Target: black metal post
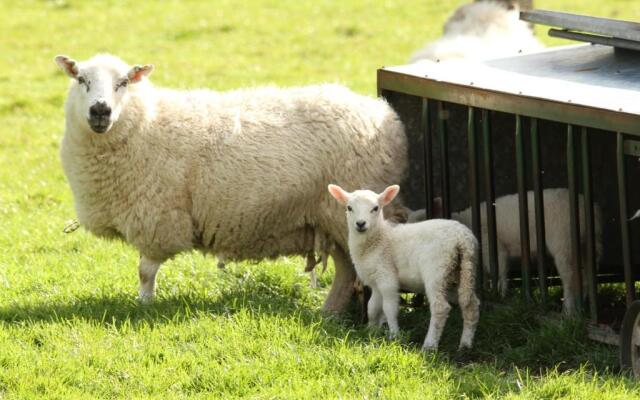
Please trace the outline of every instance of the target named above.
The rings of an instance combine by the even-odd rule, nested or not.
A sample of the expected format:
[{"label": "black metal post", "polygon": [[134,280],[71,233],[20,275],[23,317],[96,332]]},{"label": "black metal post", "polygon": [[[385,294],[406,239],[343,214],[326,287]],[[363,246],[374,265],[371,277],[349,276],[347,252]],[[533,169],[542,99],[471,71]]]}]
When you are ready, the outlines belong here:
[{"label": "black metal post", "polygon": [[496,224],[495,199],[495,191],[493,175],[493,161],[492,138],[490,124],[490,114],[488,110],[483,109],[481,114],[483,135],[484,161],[485,191],[486,216],[487,232],[487,242],[488,256],[491,280],[493,289],[497,291],[498,283],[497,239]]},{"label": "black metal post", "polygon": [[543,194],[542,174],[540,156],[540,141],[538,133],[538,122],[536,118],[532,118],[530,130],[531,136],[532,158],[533,182],[533,186],[536,227],[537,268],[538,272],[540,294],[542,302],[546,303],[548,299],[548,290],[544,255],[546,250],[545,227],[545,220]]},{"label": "black metal post", "polygon": [[450,200],[449,177],[448,150],[448,139],[446,118],[447,120],[446,110],[442,101],[437,101],[438,119],[437,117],[438,125],[438,131],[440,142],[441,181],[442,199],[442,218],[449,219],[451,215],[450,212]]},{"label": "black metal post", "polygon": [[572,255],[574,271],[573,272],[577,279],[577,287],[575,288],[577,295],[577,302],[576,306],[578,310],[582,310],[582,275],[580,243],[580,223],[579,214],[577,169],[576,160],[575,137],[572,125],[567,125],[567,162],[568,182],[570,201],[570,219],[571,231]]},{"label": "black metal post", "polygon": [[597,284],[595,246],[594,219],[592,188],[591,164],[590,159],[590,140],[587,129],[583,126],[582,131],[581,145],[582,149],[582,170],[584,199],[583,197],[585,221],[586,247],[586,253],[585,267],[588,286],[587,285],[589,300],[590,316],[593,321],[597,321]]},{"label": "black metal post", "polygon": [[432,203],[433,199],[433,153],[430,112],[429,101],[426,97],[422,99],[421,121],[424,144],[424,159],[425,167],[424,165],[425,185],[425,204],[426,218],[429,219],[433,217]]},{"label": "black metal post", "polygon": [[522,278],[522,287],[523,297],[527,300],[531,299],[530,270],[530,250],[529,227],[528,204],[528,196],[526,186],[526,178],[525,174],[526,170],[524,150],[524,141],[522,125],[522,117],[516,114],[516,125],[515,129],[516,143],[516,160],[518,189],[520,224],[521,260]]},{"label": "black metal post", "polygon": [[[478,178],[478,156],[476,140],[474,107],[468,107],[468,121],[467,132],[468,138],[469,184],[472,213],[472,230],[479,243],[479,260],[482,260],[482,246],[481,223]],[[483,263],[478,261],[476,273],[476,286],[478,295],[482,295],[483,281]]]},{"label": "black metal post", "polygon": [[626,304],[628,308],[636,298],[635,283],[631,267],[631,256],[629,232],[628,219],[627,196],[626,189],[626,169],[625,164],[624,135],[618,131],[617,136],[617,149],[616,153],[617,161],[617,175],[618,187],[619,213],[621,232],[623,259],[624,274],[626,293]]}]

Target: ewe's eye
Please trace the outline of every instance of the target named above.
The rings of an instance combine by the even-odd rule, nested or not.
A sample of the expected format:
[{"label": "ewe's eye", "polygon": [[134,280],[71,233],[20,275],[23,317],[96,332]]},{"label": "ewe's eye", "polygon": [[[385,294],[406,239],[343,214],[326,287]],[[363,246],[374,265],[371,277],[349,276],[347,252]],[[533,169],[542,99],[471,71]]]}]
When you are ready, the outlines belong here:
[{"label": "ewe's eye", "polygon": [[351,206],[347,206],[347,211],[349,211],[349,212],[353,211],[352,207]]},{"label": "ewe's eye", "polygon": [[116,85],[115,89],[116,91],[121,88],[126,87],[128,85],[128,81],[127,79],[123,79]]},{"label": "ewe's eye", "polygon": [[379,210],[379,206],[375,206],[371,211],[373,213],[377,212]]}]

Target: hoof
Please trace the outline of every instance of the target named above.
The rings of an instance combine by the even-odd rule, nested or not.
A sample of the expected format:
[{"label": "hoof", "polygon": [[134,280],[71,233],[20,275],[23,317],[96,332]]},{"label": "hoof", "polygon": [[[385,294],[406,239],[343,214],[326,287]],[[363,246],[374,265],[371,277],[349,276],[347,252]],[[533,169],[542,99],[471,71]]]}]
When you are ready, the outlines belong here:
[{"label": "hoof", "polygon": [[138,303],[142,305],[149,305],[153,303],[154,301],[154,296],[150,295],[139,295],[137,298]]},{"label": "hoof", "polygon": [[437,345],[423,345],[421,349],[422,352],[427,353],[432,353],[437,352]]},{"label": "hoof", "polygon": [[458,351],[463,352],[461,351],[471,350],[472,346],[472,343],[466,342],[462,342],[459,344]]}]

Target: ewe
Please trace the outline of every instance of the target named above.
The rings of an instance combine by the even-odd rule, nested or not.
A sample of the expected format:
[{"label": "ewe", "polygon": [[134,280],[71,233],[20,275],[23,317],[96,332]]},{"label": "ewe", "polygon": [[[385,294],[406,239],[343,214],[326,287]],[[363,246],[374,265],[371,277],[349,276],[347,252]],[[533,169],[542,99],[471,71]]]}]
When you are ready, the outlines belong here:
[{"label": "ewe", "polygon": [[474,335],[479,316],[479,301],[475,293],[475,266],[477,262],[478,243],[472,232],[465,226],[455,221],[438,219],[414,224],[393,224],[385,220],[382,214],[382,208],[391,202],[399,191],[399,185],[390,186],[380,195],[368,190],[360,190],[350,193],[335,185],[329,185],[328,189],[332,196],[346,206],[350,253],[360,280],[373,291],[368,304],[369,325],[380,325],[383,321],[383,312],[392,337],[399,331],[397,318],[400,289],[426,294],[429,303],[431,315],[428,332],[423,345],[423,350],[436,349],[451,307],[447,300],[447,291],[457,285],[458,299],[464,322],[459,348],[471,348]]},{"label": "ewe", "polygon": [[315,235],[320,232],[336,244],[330,250],[336,266],[336,275],[324,308],[330,311],[342,311],[353,293],[355,273],[346,253],[347,241],[345,222],[339,207],[326,192],[326,185],[332,180],[347,186],[371,185],[382,190],[389,182],[403,180],[407,164],[407,142],[403,126],[397,115],[385,101],[358,95],[339,85],[323,85],[289,89],[261,88],[220,93],[208,90],[179,91],[154,87],[147,78],[153,69],[151,65],[130,67],[115,56],[99,55],[81,64],[65,56],[56,56],[56,62],[72,80],[66,104],[66,128],[61,148],[62,164],[73,193],[78,220],[88,230],[98,236],[121,238],[138,249],[141,256],[139,268],[141,300],[148,301],[153,297],[156,273],[164,261],[179,253],[193,248],[222,255],[224,260],[265,258],[291,254],[306,255],[314,250]]}]

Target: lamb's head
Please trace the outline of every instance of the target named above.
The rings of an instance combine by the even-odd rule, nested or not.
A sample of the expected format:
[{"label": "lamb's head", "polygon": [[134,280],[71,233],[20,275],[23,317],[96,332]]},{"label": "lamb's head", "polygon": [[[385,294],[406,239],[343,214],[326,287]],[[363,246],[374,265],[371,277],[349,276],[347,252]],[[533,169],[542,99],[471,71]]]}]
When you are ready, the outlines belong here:
[{"label": "lamb's head", "polygon": [[84,62],[78,62],[66,56],[60,55],[55,58],[55,62],[68,76],[74,80],[69,90],[68,109],[73,115],[94,132],[99,134],[107,132],[118,119],[127,101],[129,93],[129,85],[139,83],[153,71],[153,65],[135,66],[131,67],[118,58],[110,55],[98,55]]},{"label": "lamb's head", "polygon": [[398,193],[400,189],[398,185],[388,186],[382,193],[378,194],[369,190],[357,190],[350,193],[338,186],[332,184],[328,186],[329,193],[338,201],[346,206],[347,221],[350,232],[359,234],[363,234],[369,231],[374,231],[378,228],[378,224],[384,219],[382,209],[394,199]]}]

